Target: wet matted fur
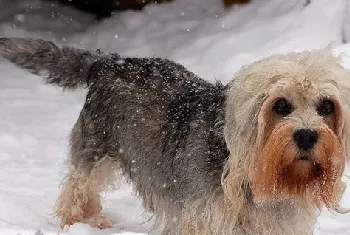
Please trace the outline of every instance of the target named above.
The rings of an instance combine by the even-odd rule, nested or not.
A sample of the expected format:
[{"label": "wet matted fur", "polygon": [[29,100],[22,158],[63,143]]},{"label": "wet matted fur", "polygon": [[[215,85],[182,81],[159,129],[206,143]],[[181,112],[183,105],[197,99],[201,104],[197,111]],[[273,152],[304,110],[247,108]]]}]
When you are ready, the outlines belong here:
[{"label": "wet matted fur", "polygon": [[56,214],[61,218],[61,227],[80,221],[101,228],[111,227],[112,223],[101,213],[100,192],[116,182],[119,170],[132,182],[146,209],[154,213],[158,220],[164,222],[163,235],[213,235],[268,234],[303,235],[311,234],[320,210],[323,206],[338,212],[346,212],[338,205],[345,186],[341,179],[347,159],[349,132],[350,73],[339,64],[339,60],[328,51],[321,50],[273,56],[244,67],[227,86],[208,83],[178,64],[165,59],[155,58],[122,58],[116,54],[106,54],[65,47],[59,47],[50,42],[32,39],[2,38],[0,42],[0,55],[19,66],[44,77],[46,82],[68,89],[88,88],[86,101],[71,134],[70,149],[70,171],[66,177],[57,205]]}]

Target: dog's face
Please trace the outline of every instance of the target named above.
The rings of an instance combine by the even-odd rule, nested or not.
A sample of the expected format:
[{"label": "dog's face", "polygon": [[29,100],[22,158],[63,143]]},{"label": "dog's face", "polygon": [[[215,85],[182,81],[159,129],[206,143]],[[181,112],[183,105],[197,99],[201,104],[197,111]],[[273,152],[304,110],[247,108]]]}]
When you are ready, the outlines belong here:
[{"label": "dog's face", "polygon": [[[346,123],[348,106],[345,95],[348,91],[346,81],[350,77],[347,71],[340,66],[334,57],[325,53],[309,53],[292,54],[264,60],[248,67],[238,79],[234,86],[241,86],[233,89],[230,95],[234,96],[234,91],[243,98],[247,92],[252,94],[246,96],[246,104],[238,104],[242,107],[246,107],[249,110],[240,112],[234,111],[235,126],[231,126],[235,131],[235,135],[240,135],[245,142],[250,144],[251,149],[245,151],[245,159],[241,159],[241,164],[247,168],[247,179],[252,189],[254,201],[258,203],[267,203],[291,198],[296,199],[308,200],[318,206],[325,205],[330,208],[334,207],[343,192],[341,178],[345,166],[347,150],[347,127]],[[228,129],[230,124],[226,126],[225,133],[226,141],[231,133]],[[245,118],[244,126],[240,126],[239,118]],[[241,132],[245,128],[250,128],[251,132]],[[229,149],[236,147],[228,143]],[[226,118],[231,115],[227,113]]]},{"label": "dog's face", "polygon": [[303,196],[310,197],[317,205],[321,202],[332,204],[337,196],[335,193],[338,181],[344,169],[345,163],[345,152],[343,110],[338,97],[334,95],[338,93],[335,87],[333,94],[328,94],[318,82],[303,78],[294,77],[293,80],[282,81],[286,84],[269,93],[269,97],[264,101],[258,117],[258,136],[256,144],[257,163],[251,179],[256,201],[266,201]]}]

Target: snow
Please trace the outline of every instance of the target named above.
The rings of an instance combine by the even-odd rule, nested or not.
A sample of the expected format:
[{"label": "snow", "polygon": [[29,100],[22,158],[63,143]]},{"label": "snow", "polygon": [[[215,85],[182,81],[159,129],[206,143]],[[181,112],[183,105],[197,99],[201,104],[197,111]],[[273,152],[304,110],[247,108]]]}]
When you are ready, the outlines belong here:
[{"label": "snow", "polygon": [[[210,81],[220,80],[226,84],[241,66],[271,54],[319,48],[332,44],[337,54],[344,53],[344,65],[350,69],[350,44],[344,44],[350,37],[349,0],[314,0],[309,4],[304,0],[255,0],[251,4],[226,10],[220,5],[220,0],[179,0],[168,4],[148,6],[141,12],[128,11],[123,13],[117,13],[110,18],[95,24],[91,16],[59,5],[33,0],[0,0],[0,36],[37,37],[52,40],[58,43],[77,46],[94,50],[98,48],[108,52],[117,52],[124,56],[157,56],[169,58],[181,63],[202,77]],[[69,132],[75,121],[83,104],[86,91],[64,92],[58,88],[43,84],[39,77],[31,75],[0,59],[0,166],[0,235],[49,235],[53,234],[70,235],[112,235],[159,234],[159,231],[152,231],[151,215],[144,212],[140,202],[133,194],[130,186],[124,183],[120,189],[106,193],[104,212],[114,221],[113,228],[105,230],[94,229],[84,224],[76,224],[61,230],[52,210],[59,193],[59,185],[64,175]],[[319,219],[314,233],[315,235],[350,234],[350,215],[337,215],[325,211]],[[350,207],[350,187],[344,195],[344,206]]]}]

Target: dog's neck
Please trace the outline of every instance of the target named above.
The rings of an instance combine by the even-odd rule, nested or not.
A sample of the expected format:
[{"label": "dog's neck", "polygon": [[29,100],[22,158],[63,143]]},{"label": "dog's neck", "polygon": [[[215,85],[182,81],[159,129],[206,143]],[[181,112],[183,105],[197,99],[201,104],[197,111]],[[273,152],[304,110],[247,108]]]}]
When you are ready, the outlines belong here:
[{"label": "dog's neck", "polygon": [[[225,196],[223,191],[219,191],[214,192],[210,200],[201,200],[194,203],[190,203],[191,210],[184,214],[183,218],[186,222],[186,228],[196,228],[196,234],[217,234],[226,235],[228,230],[233,235],[269,235],[273,234],[294,235],[311,235],[318,215],[319,211],[305,204],[299,203],[295,201],[289,200],[259,206],[253,201],[252,196],[247,190],[246,197],[241,203],[238,198],[232,201]],[[204,211],[208,211],[208,213],[201,213]]]}]

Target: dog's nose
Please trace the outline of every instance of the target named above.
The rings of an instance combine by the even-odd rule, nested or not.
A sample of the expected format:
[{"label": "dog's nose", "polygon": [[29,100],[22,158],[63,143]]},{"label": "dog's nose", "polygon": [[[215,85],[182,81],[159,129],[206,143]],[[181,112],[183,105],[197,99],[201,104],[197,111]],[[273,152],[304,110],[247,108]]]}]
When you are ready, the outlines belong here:
[{"label": "dog's nose", "polygon": [[314,147],[314,146],[318,139],[318,135],[317,131],[312,130],[308,129],[299,129],[301,130],[297,130],[294,134],[294,139],[299,149],[308,150]]}]

